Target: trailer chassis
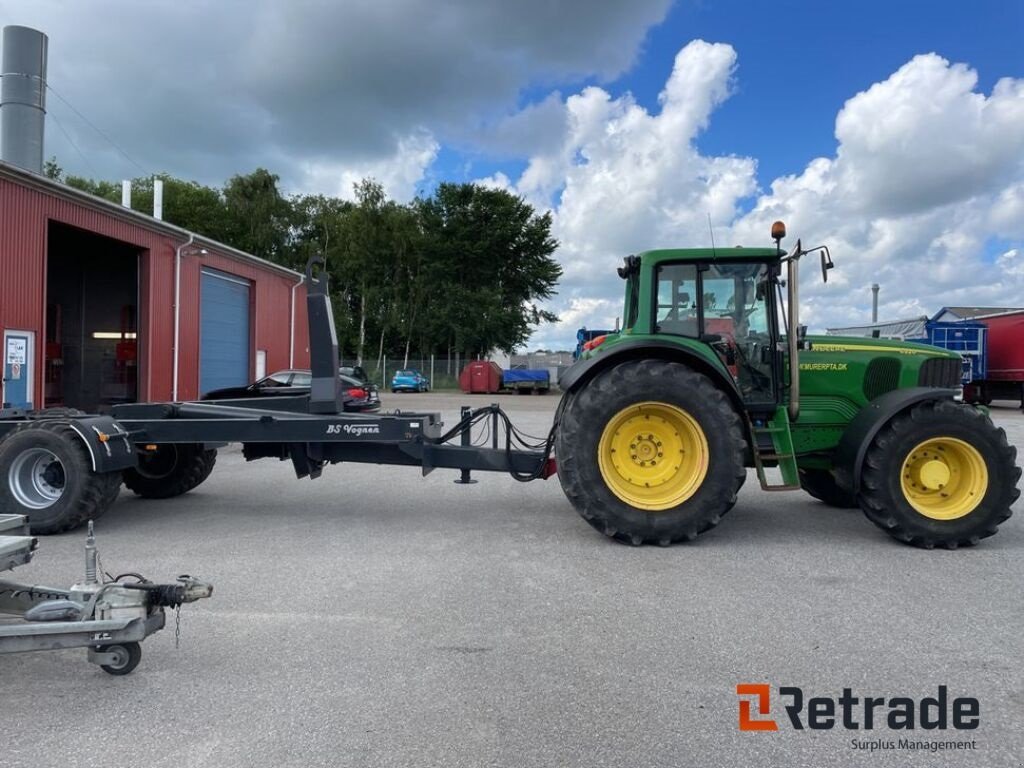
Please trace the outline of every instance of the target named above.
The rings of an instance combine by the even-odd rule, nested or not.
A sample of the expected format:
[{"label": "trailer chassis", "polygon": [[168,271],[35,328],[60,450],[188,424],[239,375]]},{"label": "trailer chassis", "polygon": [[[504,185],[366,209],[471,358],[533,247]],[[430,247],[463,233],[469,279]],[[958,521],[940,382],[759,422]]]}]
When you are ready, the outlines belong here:
[{"label": "trailer chassis", "polygon": [[[338,368],[338,347],[323,260],[314,257],[307,265],[306,276],[312,376],[310,394],[292,397],[114,405],[108,415],[90,415],[65,409],[33,412],[0,409],[0,476],[0,512],[27,514],[35,532],[50,533],[69,529],[100,515],[113,500],[122,473],[144,475],[154,466],[211,456],[208,466],[197,465],[190,477],[159,487],[160,478],[147,477],[153,496],[166,497],[181,494],[204,480],[212,468],[216,447],[240,442],[246,459],[274,458],[291,461],[298,478],[318,478],[327,464],[346,462],[418,466],[425,475],[439,468],[460,470],[459,482],[470,483],[472,471],[506,472],[521,482],[550,477],[557,469],[551,456],[558,419],[546,437],[533,437],[520,432],[497,404],[475,409],[463,408],[459,421],[447,430],[438,413],[346,413]],[[67,444],[87,452],[92,499],[89,512],[53,512],[63,490],[81,486],[70,475],[83,472]],[[490,429],[490,446],[472,444],[472,433],[479,424]]]}]

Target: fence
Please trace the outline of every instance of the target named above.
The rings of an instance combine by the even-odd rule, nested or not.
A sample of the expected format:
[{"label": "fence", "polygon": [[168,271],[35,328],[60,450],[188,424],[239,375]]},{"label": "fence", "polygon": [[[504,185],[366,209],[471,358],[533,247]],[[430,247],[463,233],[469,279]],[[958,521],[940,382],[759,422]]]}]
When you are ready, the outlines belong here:
[{"label": "fence", "polygon": [[[392,378],[399,370],[416,370],[428,378],[431,389],[458,389],[458,374],[468,361],[465,357],[455,355],[449,358],[436,356],[422,357],[409,357],[407,365],[403,356],[386,356],[382,358],[364,358],[362,366],[370,380],[378,384],[382,390],[389,390]],[[348,357],[341,360],[341,366],[356,366],[355,358]]]},{"label": "fence", "polygon": [[[410,357],[406,365],[403,356],[365,357],[362,366],[369,378],[384,390],[389,389],[392,377],[400,370],[416,370],[428,378],[431,389],[450,390],[458,389],[459,374],[466,364],[478,358],[455,354],[450,357],[444,356]],[[494,359],[501,368],[519,368],[544,369],[550,372],[552,385],[558,381],[559,376],[572,362],[572,354],[568,352],[554,353],[532,353]],[[344,357],[341,361],[341,366],[352,366],[357,365],[353,357]]]}]

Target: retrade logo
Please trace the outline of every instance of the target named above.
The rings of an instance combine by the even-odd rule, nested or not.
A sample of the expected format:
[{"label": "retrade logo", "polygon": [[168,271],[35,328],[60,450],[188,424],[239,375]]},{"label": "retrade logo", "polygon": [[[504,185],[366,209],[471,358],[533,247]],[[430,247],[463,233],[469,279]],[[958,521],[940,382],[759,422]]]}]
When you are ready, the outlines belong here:
[{"label": "retrade logo", "polygon": [[[947,686],[939,685],[936,695],[918,699],[902,696],[855,696],[851,688],[843,688],[841,696],[805,696],[803,689],[793,686],[780,686],[778,692],[782,712],[794,730],[830,730],[836,728],[850,730],[872,730],[876,728],[887,728],[891,730],[974,730],[980,726],[980,702],[974,697],[949,697]],[[772,715],[770,684],[736,684],[740,731],[778,731],[780,727]]]},{"label": "retrade logo", "polygon": [[[739,730],[744,731],[777,731],[778,727],[774,719],[753,719],[751,713],[752,699],[741,698],[739,702]],[[762,716],[768,715],[770,711],[770,686],[766,684],[737,684],[736,691],[738,696],[753,696],[757,704],[757,713]]]}]

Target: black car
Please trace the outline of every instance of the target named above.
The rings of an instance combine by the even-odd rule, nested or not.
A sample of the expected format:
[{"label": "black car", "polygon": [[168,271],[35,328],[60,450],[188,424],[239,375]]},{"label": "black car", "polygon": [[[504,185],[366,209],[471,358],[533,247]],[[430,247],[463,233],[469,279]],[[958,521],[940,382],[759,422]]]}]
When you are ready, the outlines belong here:
[{"label": "black car", "polygon": [[[309,394],[311,385],[311,374],[310,370],[296,369],[275,372],[247,386],[226,388],[212,391],[203,395],[202,400],[221,400],[245,398],[298,396]],[[380,402],[378,388],[346,375],[338,374],[345,388],[344,410],[348,412],[358,412],[375,411],[380,408]]]}]

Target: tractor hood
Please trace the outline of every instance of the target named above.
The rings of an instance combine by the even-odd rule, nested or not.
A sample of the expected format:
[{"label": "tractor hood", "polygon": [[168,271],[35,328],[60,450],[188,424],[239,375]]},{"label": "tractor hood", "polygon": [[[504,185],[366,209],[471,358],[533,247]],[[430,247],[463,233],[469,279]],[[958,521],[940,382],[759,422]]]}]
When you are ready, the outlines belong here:
[{"label": "tractor hood", "polygon": [[926,344],[888,339],[875,338],[814,335],[806,337],[811,346],[809,350],[804,350],[802,354],[809,352],[838,353],[868,353],[916,356],[920,355],[947,358],[960,358],[959,354]]}]

